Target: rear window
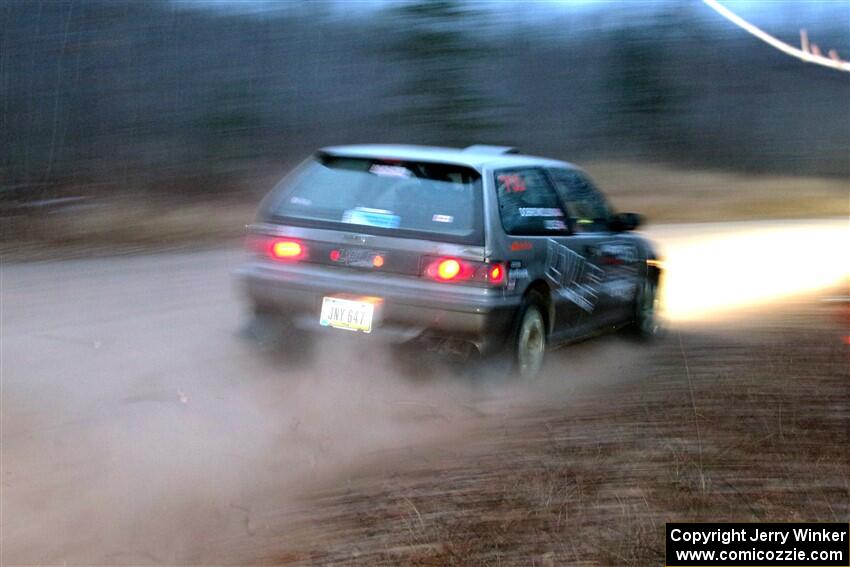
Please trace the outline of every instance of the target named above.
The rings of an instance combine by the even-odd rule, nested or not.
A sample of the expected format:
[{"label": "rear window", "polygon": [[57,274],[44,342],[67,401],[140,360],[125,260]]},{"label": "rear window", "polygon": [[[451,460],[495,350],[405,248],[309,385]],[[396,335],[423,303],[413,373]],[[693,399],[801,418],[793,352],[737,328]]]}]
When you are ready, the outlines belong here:
[{"label": "rear window", "polygon": [[483,242],[482,233],[480,175],[472,169],[454,165],[379,159],[341,157],[321,154],[277,187],[265,213],[271,217],[291,224],[335,228],[360,232],[478,244]]}]

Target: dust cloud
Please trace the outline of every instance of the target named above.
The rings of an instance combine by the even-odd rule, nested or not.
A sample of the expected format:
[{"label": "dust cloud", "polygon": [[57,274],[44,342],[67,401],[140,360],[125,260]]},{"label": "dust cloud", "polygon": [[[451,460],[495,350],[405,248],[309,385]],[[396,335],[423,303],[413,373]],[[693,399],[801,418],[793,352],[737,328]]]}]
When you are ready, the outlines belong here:
[{"label": "dust cloud", "polygon": [[217,550],[273,532],[273,518],[283,518],[311,485],[344,481],[347,470],[423,444],[455,446],[485,420],[504,419],[526,406],[553,399],[562,405],[579,387],[630,377],[630,363],[640,355],[637,347],[615,338],[554,352],[541,382],[532,387],[502,379],[463,377],[436,363],[413,377],[388,349],[337,331],[317,339],[309,365],[297,365],[238,336],[246,318],[240,298],[225,275],[240,261],[231,251],[4,266],[3,355],[3,564],[180,564],[200,558],[214,562]]}]

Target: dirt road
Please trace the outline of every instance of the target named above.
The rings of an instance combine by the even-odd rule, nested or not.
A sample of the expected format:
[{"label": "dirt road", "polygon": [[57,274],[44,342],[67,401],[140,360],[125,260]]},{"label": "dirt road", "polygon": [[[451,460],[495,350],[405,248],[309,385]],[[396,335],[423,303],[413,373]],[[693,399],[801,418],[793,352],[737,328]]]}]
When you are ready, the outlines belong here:
[{"label": "dirt road", "polygon": [[[544,399],[566,409],[577,391],[600,391],[647,378],[647,350],[615,338],[560,351],[551,358],[542,386],[530,389],[504,384],[482,387],[439,376],[424,382],[403,378],[380,349],[363,351],[360,343],[323,342],[311,369],[291,369],[237,337],[244,316],[229,274],[241,259],[238,250],[215,251],[6,265],[2,266],[2,525],[0,564],[72,564],[131,565],[254,560],[258,537],[267,545],[287,539],[279,532],[290,509],[299,508],[305,490],[345,482],[346,472],[359,463],[381,463],[384,455],[417,454],[417,447],[433,447],[436,440],[447,448],[499,418],[506,422]],[[715,315],[725,307],[715,302],[693,307],[705,290],[693,288],[695,265],[687,263],[689,247],[697,247],[708,263],[712,254],[748,253],[743,244],[788,246],[846,234],[846,221],[797,223],[789,234],[788,224],[664,227],[653,230],[669,252],[673,319],[684,329],[708,309]],[[776,266],[776,273],[760,273],[764,281],[784,278],[784,286],[761,287],[760,301],[835,283],[847,269],[821,266],[820,249],[809,249],[804,278],[792,277],[801,269]],[[730,310],[753,298],[723,284],[719,286]]]}]

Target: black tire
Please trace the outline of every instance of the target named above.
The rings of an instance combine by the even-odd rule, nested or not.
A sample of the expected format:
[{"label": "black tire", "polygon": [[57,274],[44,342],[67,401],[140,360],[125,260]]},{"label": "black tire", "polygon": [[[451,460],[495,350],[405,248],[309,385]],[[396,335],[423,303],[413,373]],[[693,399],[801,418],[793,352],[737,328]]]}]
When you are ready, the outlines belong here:
[{"label": "black tire", "polygon": [[[463,375],[475,383],[488,384],[503,382],[510,380],[518,380],[532,381],[538,376],[542,366],[547,341],[545,311],[543,298],[537,292],[529,292],[519,310],[511,328],[509,335],[505,337],[501,349],[474,356],[467,362]],[[537,362],[530,365],[521,357],[522,341],[529,337],[523,333],[523,328],[528,325],[529,318],[537,321],[538,337],[542,338],[543,352]]]},{"label": "black tire", "polygon": [[651,340],[662,336],[663,332],[663,327],[659,318],[658,309],[658,299],[657,295],[658,287],[656,279],[646,279],[639,290],[635,299],[634,314],[634,320],[628,329],[632,335],[641,340]]},{"label": "black tire", "polygon": [[517,377],[523,380],[530,381],[538,377],[544,362],[547,343],[547,327],[543,300],[537,293],[531,292],[527,296],[518,316],[510,345],[511,351],[512,370]]}]

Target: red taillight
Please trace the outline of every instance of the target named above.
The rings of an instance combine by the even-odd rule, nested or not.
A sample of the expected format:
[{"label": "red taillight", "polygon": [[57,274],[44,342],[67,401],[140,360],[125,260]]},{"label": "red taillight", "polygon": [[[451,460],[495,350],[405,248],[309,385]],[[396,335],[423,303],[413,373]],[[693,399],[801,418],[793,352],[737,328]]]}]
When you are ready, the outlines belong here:
[{"label": "red taillight", "polygon": [[441,282],[469,282],[496,285],[501,285],[505,280],[505,269],[503,264],[499,263],[495,264],[465,260],[449,257],[427,258],[422,275]]},{"label": "red taillight", "polygon": [[304,249],[300,242],[289,240],[276,240],[271,243],[270,251],[272,256],[279,259],[296,259],[302,257],[304,252]]},{"label": "red taillight", "polygon": [[488,272],[488,281],[492,284],[497,284],[503,282],[505,277],[504,270],[501,264],[496,264],[491,266]]},{"label": "red taillight", "polygon": [[435,274],[438,279],[445,280],[450,280],[461,277],[462,266],[460,262],[454,259],[445,259],[438,262],[435,270]]},{"label": "red taillight", "polygon": [[437,258],[430,262],[425,269],[425,275],[439,281],[457,281],[470,279],[474,274],[474,270],[469,262],[453,258]]},{"label": "red taillight", "polygon": [[307,254],[307,248],[303,243],[297,240],[291,239],[260,236],[251,236],[248,240],[247,246],[249,250],[256,252],[277,260],[299,260],[305,258]]}]

